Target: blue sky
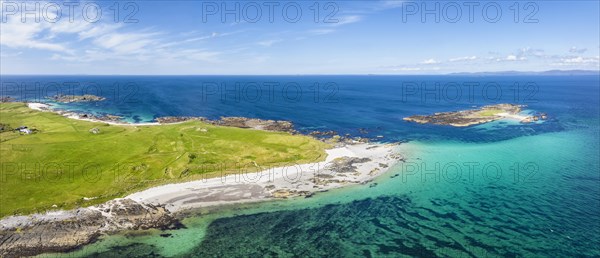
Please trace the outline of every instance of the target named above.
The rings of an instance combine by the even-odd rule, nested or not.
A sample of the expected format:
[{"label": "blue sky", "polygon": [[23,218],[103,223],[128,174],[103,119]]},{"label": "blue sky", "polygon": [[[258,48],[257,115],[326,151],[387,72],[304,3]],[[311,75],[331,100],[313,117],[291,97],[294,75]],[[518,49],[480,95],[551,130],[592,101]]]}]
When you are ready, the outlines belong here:
[{"label": "blue sky", "polygon": [[[2,20],[0,24],[1,62],[0,73],[5,74],[439,74],[459,72],[501,71],[510,70],[529,71],[582,69],[599,70],[600,30],[599,1],[550,1],[526,2],[504,1],[491,2],[397,1],[309,1],[263,2],[181,1],[154,1],[136,2],[126,10],[125,1],[82,1],[70,11],[66,3],[54,1],[44,2],[28,1],[25,7],[21,2],[2,0]],[[22,22],[23,8],[38,11],[40,22],[30,13]],[[96,6],[103,12],[95,21],[94,16]],[[233,14],[222,16],[224,8],[230,9]],[[125,22],[134,7],[138,10]],[[296,17],[296,9],[303,13]],[[121,10],[116,16],[114,9]],[[255,14],[260,9],[261,17]]]}]

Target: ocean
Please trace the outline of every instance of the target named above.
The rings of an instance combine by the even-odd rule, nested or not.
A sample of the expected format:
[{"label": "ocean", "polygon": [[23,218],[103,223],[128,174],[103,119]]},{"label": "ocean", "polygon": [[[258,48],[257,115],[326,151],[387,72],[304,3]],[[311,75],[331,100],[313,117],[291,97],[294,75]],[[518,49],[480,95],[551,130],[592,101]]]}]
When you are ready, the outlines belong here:
[{"label": "ocean", "polygon": [[[211,118],[223,116],[239,116],[292,121],[300,132],[333,130],[341,135],[365,137],[382,142],[402,142],[400,150],[406,159],[375,180],[375,184],[350,186],[306,198],[222,207],[192,212],[183,222],[186,228],[167,231],[124,232],[106,237],[95,243],[66,254],[48,254],[42,256],[151,257],[329,256],[336,257],[506,257],[600,257],[600,78],[596,76],[346,76],[307,76],[2,76],[2,95],[22,100],[53,103],[47,97],[59,94],[72,95],[91,94],[107,97],[103,102],[56,104],[56,108],[98,114],[115,114],[130,122],[149,122],[160,116],[201,116]],[[524,114],[547,114],[547,120],[524,124],[509,120],[462,128],[411,123],[401,119],[413,115],[467,109],[499,103],[525,104]]]}]

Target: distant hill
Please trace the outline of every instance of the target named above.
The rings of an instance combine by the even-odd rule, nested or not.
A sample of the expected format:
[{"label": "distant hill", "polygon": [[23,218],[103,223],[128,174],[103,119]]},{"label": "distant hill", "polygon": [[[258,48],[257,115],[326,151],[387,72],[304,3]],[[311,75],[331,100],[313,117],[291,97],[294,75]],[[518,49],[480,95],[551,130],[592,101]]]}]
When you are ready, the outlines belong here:
[{"label": "distant hill", "polygon": [[529,75],[542,75],[563,76],[567,75],[571,76],[592,75],[600,75],[600,71],[596,70],[551,70],[547,71],[536,72],[520,71],[511,71],[489,72],[481,72],[467,73],[469,72],[452,73],[448,75],[472,75],[487,76],[491,75],[500,76]]}]

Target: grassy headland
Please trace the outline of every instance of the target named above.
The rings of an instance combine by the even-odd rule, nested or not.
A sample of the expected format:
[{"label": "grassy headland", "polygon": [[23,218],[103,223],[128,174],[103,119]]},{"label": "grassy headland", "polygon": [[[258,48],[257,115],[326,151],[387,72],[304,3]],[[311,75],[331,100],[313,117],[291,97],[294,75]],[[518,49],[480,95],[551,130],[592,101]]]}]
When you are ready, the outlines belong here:
[{"label": "grassy headland", "polygon": [[152,186],[169,183],[194,180],[242,171],[259,171],[268,167],[324,160],[326,144],[308,137],[288,134],[210,125],[199,121],[192,121],[176,124],[153,126],[121,126],[70,119],[54,113],[31,110],[23,103],[1,103],[0,108],[0,123],[12,128],[23,126],[38,129],[32,134],[24,134],[13,130],[0,132],[0,217],[20,213],[24,214],[52,209],[65,209],[96,204]]}]

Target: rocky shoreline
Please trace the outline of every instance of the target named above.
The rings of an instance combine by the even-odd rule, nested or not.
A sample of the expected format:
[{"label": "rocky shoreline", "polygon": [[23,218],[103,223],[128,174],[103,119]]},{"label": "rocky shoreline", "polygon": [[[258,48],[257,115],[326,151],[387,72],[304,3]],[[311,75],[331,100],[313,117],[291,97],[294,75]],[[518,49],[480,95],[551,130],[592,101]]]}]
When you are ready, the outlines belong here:
[{"label": "rocky shoreline", "polygon": [[238,117],[222,117],[217,120],[211,120],[207,118],[203,117],[170,116],[172,117],[160,117],[155,119],[158,123],[163,124],[179,123],[192,120],[196,120],[204,122],[213,125],[234,127],[241,128],[247,128],[259,130],[282,132],[287,132],[293,134],[299,133],[294,129],[294,124],[288,121],[274,120],[267,120],[254,118]]},{"label": "rocky shoreline", "polygon": [[106,98],[94,95],[89,94],[81,95],[66,95],[61,94],[53,96],[48,98],[50,99],[57,102],[64,103],[85,102],[89,102],[102,101],[106,99]]},{"label": "rocky shoreline", "polygon": [[11,97],[7,96],[5,97],[0,97],[0,103],[16,102],[15,101],[17,100]]},{"label": "rocky shoreline", "polygon": [[132,230],[157,228],[162,229],[174,229],[182,226],[174,215],[161,206],[136,202],[130,199],[115,199],[100,205],[73,210],[49,212],[45,214],[36,214],[25,216],[11,216],[0,220],[0,257],[11,257],[32,256],[49,252],[63,252],[72,250],[95,241],[102,235],[124,230]]},{"label": "rocky shoreline", "polygon": [[[367,143],[373,140],[381,140],[384,136],[378,136],[373,139],[358,136],[344,135],[340,135],[335,131],[320,131],[316,130],[301,132],[295,129],[295,125],[291,121],[238,117],[224,117],[214,120],[209,119],[205,117],[185,116],[172,116],[160,117],[154,118],[155,122],[145,123],[131,123],[123,121],[123,117],[117,115],[107,114],[97,115],[89,113],[60,110],[54,109],[48,104],[36,103],[28,103],[29,107],[36,110],[48,112],[53,112],[69,118],[95,122],[100,122],[114,125],[131,126],[144,126],[181,123],[195,120],[218,126],[223,126],[278,132],[284,132],[292,134],[300,134],[307,135],[328,143],[338,146],[341,144]],[[364,134],[368,133],[366,129],[360,128],[359,133]]]}]

